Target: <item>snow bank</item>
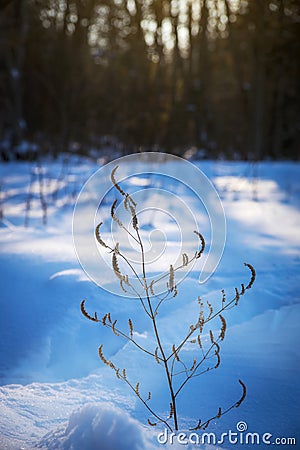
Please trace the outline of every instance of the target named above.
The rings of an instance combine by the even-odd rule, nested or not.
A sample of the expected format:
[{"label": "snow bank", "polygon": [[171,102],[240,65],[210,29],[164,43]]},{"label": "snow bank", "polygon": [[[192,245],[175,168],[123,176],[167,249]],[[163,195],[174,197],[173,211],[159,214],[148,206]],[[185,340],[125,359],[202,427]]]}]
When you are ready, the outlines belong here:
[{"label": "snow bank", "polygon": [[124,450],[136,450],[149,449],[150,442],[146,439],[147,430],[136,420],[130,417],[128,413],[112,404],[104,403],[100,405],[90,404],[86,405],[78,411],[74,412],[70,417],[68,424],[65,428],[50,433],[41,440],[36,448],[47,450]]},{"label": "snow bank", "polygon": [[[171,444],[169,438],[167,443],[161,443],[157,436],[163,432],[161,430],[153,431],[144,426],[121,408],[116,408],[112,403],[103,403],[101,404],[87,404],[79,410],[73,413],[70,417],[67,425],[47,434],[41,440],[35,447],[42,450],[156,450],[160,449],[171,450],[179,450],[183,448],[190,450],[195,447],[188,443],[184,445],[180,444],[175,437]],[[196,447],[200,450],[218,450],[216,446],[198,443]]]}]

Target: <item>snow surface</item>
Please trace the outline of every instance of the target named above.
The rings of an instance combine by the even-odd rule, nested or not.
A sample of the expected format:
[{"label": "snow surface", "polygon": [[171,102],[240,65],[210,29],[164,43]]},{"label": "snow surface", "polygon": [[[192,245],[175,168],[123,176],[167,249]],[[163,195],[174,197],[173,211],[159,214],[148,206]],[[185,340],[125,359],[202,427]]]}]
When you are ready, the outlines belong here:
[{"label": "snow surface", "polygon": [[[7,163],[0,166],[1,183],[0,204],[1,279],[0,352],[0,450],[41,449],[119,450],[164,448],[157,441],[155,431],[146,426],[148,414],[125,384],[116,378],[113,372],[102,364],[97,355],[97,348],[102,342],[105,355],[120,367],[128,367],[128,376],[136,382],[140,380],[142,392],[152,391],[152,403],[158,411],[167,411],[169,405],[165,403],[166,385],[161,381],[159,368],[126,342],[114,336],[106,329],[88,321],[81,315],[79,307],[81,300],[86,297],[88,310],[102,315],[109,311],[122,323],[131,317],[136,326],[136,339],[151,347],[152,341],[151,326],[142,315],[136,302],[117,297],[91,282],[77,261],[72,238],[72,218],[74,202],[83,183],[99,166],[85,159],[65,158],[55,161],[44,161],[39,167],[34,163]],[[300,165],[295,163],[249,163],[205,161],[197,164],[214,183],[221,197],[227,220],[227,240],[223,257],[215,274],[202,286],[197,282],[197,265],[179,288],[178,297],[162,307],[158,322],[165,342],[171,346],[188,327],[197,313],[197,295],[217,305],[220,300],[220,289],[225,288],[228,298],[234,294],[234,287],[248,280],[248,272],[242,262],[252,263],[257,272],[257,279],[252,289],[242,298],[238,307],[226,313],[228,331],[222,347],[220,368],[189,382],[178,404],[183,428],[215,414],[219,406],[227,407],[240,397],[240,387],[237,380],[242,379],[247,386],[247,398],[241,406],[211,425],[208,431],[220,433],[236,429],[237,422],[244,420],[251,432],[270,433],[275,437],[296,437],[300,446],[299,420],[300,416],[299,355],[299,285]],[[209,224],[193,198],[186,192],[180,192],[181,198],[190,205],[200,223],[201,233],[210,236]],[[131,185],[146,189],[149,179],[134,177]],[[104,220],[109,214],[109,201],[103,208]],[[244,448],[226,443],[218,448]],[[192,346],[185,353],[192,360],[194,353]],[[44,202],[46,206],[47,223],[43,224]],[[186,244],[189,251],[195,243],[191,241]],[[183,448],[178,444],[168,448]],[[176,238],[173,244],[176,253]]]}]

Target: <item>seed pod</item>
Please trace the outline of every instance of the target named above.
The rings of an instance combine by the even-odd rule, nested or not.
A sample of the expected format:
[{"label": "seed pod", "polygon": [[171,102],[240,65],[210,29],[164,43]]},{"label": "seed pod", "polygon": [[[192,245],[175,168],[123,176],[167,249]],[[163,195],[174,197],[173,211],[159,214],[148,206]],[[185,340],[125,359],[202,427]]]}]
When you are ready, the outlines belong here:
[{"label": "seed pod", "polygon": [[241,385],[243,389],[242,395],[238,402],[237,402],[235,406],[237,407],[241,406],[240,405],[245,399],[247,391],[246,388],[246,386],[240,379],[238,380]]},{"label": "seed pod", "polygon": [[112,171],[110,176],[111,178],[111,180],[115,188],[120,192],[122,196],[125,196],[126,195],[125,192],[124,192],[116,181],[115,176],[116,170],[117,170],[119,166],[116,166]]},{"label": "seed pod", "polygon": [[117,321],[118,320],[115,320],[112,325],[112,329],[113,333],[117,336],[119,336],[119,334],[116,330],[115,328]]},{"label": "seed pod", "polygon": [[102,239],[100,233],[100,228],[103,222],[101,222],[96,226],[95,233],[96,238],[100,245],[106,248],[110,248],[109,247]]},{"label": "seed pod", "polygon": [[150,283],[149,287],[151,295],[154,296],[155,296],[155,294],[153,288],[154,281],[153,279]]},{"label": "seed pod", "polygon": [[173,291],[174,287],[174,270],[172,265],[170,265],[169,282],[169,287],[170,291]]},{"label": "seed pod", "polygon": [[196,366],[197,362],[195,358],[193,361],[193,365],[191,366],[190,371],[193,371]]},{"label": "seed pod", "polygon": [[235,288],[235,294],[236,292],[235,298],[236,302],[235,300],[235,305],[239,305],[238,304],[240,297],[239,293],[237,288]]},{"label": "seed pod", "polygon": [[201,339],[199,334],[197,337],[198,344],[201,350],[203,348],[202,345]]},{"label": "seed pod", "polygon": [[211,304],[211,302],[210,304],[207,300],[207,304],[209,309],[209,314],[208,319],[212,316],[213,312],[213,308]]},{"label": "seed pod", "polygon": [[246,287],[245,289],[250,289],[252,286],[255,280],[256,276],[256,272],[254,268],[251,264],[245,263],[243,264],[248,267],[250,269],[251,273],[251,278],[249,283]]},{"label": "seed pod", "polygon": [[149,425],[153,427],[157,425],[157,423],[155,422],[151,422],[149,418],[148,420],[147,420]]},{"label": "seed pod", "polygon": [[197,251],[195,256],[197,257],[195,258],[199,258],[202,254],[204,252],[205,246],[205,241],[202,235],[198,231],[194,231],[194,232],[199,238],[201,243],[201,247],[199,251]]},{"label": "seed pod", "polygon": [[135,387],[135,393],[136,393],[138,397],[140,397],[139,388],[140,383],[138,381]]},{"label": "seed pod", "polygon": [[133,326],[131,318],[130,320],[129,318],[128,322],[130,334],[131,338],[133,335]]},{"label": "seed pod", "polygon": [[227,326],[225,318],[220,314],[219,315],[221,321],[221,325],[222,324],[219,337],[221,341],[223,341],[225,337],[225,334]]},{"label": "seed pod", "polygon": [[209,331],[211,343],[214,344],[215,344],[214,338],[212,330]]},{"label": "seed pod", "polygon": [[87,300],[83,299],[80,305],[81,313],[88,319],[95,322],[99,322],[98,317],[97,319],[97,314],[95,311],[94,316],[94,317],[92,316],[86,311],[85,306],[85,301]]},{"label": "seed pod", "polygon": [[102,317],[101,321],[104,326],[106,325],[106,322],[108,314],[107,313]]},{"label": "seed pod", "polygon": [[224,289],[222,289],[221,293],[222,291],[222,304],[226,302],[226,294]]}]

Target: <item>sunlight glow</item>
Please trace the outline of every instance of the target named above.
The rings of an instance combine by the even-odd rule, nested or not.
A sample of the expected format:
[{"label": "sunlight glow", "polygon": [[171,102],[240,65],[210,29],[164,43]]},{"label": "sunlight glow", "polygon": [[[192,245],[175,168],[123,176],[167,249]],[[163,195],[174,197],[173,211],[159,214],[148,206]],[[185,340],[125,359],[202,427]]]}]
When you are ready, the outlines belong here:
[{"label": "sunlight glow", "polygon": [[[88,27],[89,45],[93,48],[98,47],[100,52],[107,48],[110,31],[113,27],[117,44],[122,48],[127,49],[126,37],[135,34],[138,28],[136,23],[138,10],[142,17],[140,24],[143,31],[145,43],[149,48],[149,54],[152,60],[157,60],[157,45],[163,45],[163,53],[171,56],[176,45],[182,57],[189,57],[192,39],[205,31],[208,38],[212,40],[218,37],[224,38],[228,36],[228,24],[237,21],[237,14],[244,14],[248,7],[248,0],[173,0],[161,3],[161,22],[158,21],[157,11],[153,1],[149,0],[141,3],[139,7],[135,0],[114,0],[114,5],[102,4],[95,6],[95,15],[91,21],[81,17],[78,23],[79,12],[78,14],[76,3],[69,3],[65,0],[50,0],[48,4],[40,13],[40,19],[44,28],[49,28],[53,26],[58,30],[65,28],[69,35],[75,33],[77,26]],[[201,17],[205,7],[208,15],[206,30],[201,29]],[[270,9],[275,11],[276,3],[270,3]]]}]

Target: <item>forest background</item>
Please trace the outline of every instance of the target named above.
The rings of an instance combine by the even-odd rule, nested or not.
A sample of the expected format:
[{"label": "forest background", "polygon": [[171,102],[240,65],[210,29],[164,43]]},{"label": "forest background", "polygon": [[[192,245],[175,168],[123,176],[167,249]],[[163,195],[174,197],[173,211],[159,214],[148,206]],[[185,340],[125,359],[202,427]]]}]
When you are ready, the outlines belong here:
[{"label": "forest background", "polygon": [[84,154],[102,154],[108,146],[123,154],[139,151],[165,151],[181,155],[213,159],[217,158],[253,160],[270,159],[299,159],[300,33],[300,9],[297,0],[45,0],[1,0],[0,5],[0,147],[2,160],[17,158],[25,159],[47,154],[55,155],[66,151]]}]

